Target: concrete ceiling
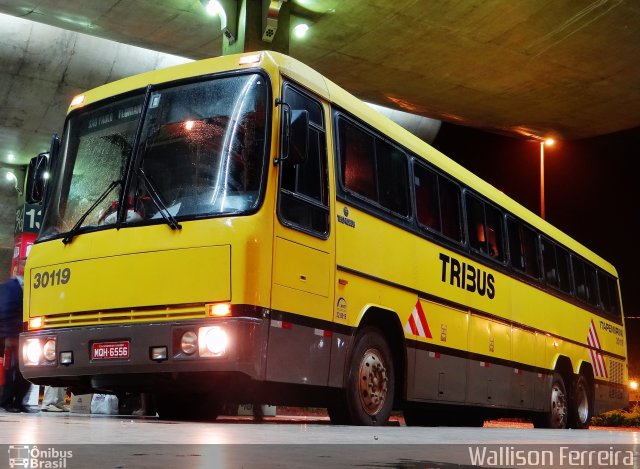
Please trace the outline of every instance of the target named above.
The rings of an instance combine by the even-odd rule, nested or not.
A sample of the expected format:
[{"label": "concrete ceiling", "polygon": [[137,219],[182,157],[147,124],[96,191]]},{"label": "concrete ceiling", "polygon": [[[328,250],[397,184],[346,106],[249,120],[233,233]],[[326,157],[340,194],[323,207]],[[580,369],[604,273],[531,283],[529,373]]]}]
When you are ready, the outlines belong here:
[{"label": "concrete ceiling", "polygon": [[[525,135],[550,135],[571,140],[640,126],[640,3],[635,0],[450,0],[289,0],[292,25],[302,20],[312,25],[305,39],[290,38],[289,54],[309,64],[364,100],[429,117],[490,130]],[[126,75],[183,61],[220,55],[221,37],[218,21],[205,15],[200,0],[62,0],[0,0],[0,21],[0,162],[7,163],[6,152],[13,151],[19,163],[47,148],[50,134],[61,129],[67,103],[76,92]],[[131,49],[126,44],[147,50]]]}]

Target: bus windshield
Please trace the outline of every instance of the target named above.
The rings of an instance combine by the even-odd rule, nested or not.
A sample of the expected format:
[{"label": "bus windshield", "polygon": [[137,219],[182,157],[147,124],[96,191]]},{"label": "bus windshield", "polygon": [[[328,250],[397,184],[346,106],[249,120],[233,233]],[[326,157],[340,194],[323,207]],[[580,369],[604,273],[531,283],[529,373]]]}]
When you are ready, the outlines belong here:
[{"label": "bus windshield", "polygon": [[[54,178],[39,239],[62,235],[73,229],[97,229],[112,226],[118,221],[122,224],[143,224],[166,218],[161,208],[177,219],[183,219],[245,213],[256,209],[259,202],[266,161],[266,144],[268,87],[263,76],[255,74],[219,78],[151,90],[146,98],[143,93],[82,110],[71,115],[67,123],[60,156],[53,170]],[[134,138],[141,124],[140,139]]]}]

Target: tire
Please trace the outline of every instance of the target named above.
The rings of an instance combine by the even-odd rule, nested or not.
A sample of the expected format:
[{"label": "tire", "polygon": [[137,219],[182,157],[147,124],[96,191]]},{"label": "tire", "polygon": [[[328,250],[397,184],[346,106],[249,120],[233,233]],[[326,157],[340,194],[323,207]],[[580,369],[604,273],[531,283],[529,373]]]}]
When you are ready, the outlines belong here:
[{"label": "tire", "polygon": [[330,409],[330,417],[333,413],[337,422],[345,418],[348,424],[366,426],[381,426],[387,423],[393,407],[395,384],[395,376],[393,358],[390,348],[385,338],[377,328],[371,327],[366,327],[357,334],[350,359],[346,387],[342,396]]},{"label": "tire", "polygon": [[214,421],[219,414],[219,410],[218,405],[207,396],[199,394],[195,395],[165,394],[153,394],[153,402],[159,417],[165,420],[181,420],[204,421]]},{"label": "tire", "polygon": [[346,407],[344,396],[339,396],[331,402],[327,408],[327,412],[329,416],[330,420],[333,425],[346,425],[350,424],[350,419],[348,411]]},{"label": "tire", "polygon": [[533,423],[536,428],[543,428],[562,429],[567,428],[569,412],[569,401],[562,376],[558,373],[554,373],[548,398],[550,402],[550,407],[548,411],[534,418]]},{"label": "tire", "polygon": [[568,424],[570,428],[577,429],[588,429],[592,415],[592,404],[590,388],[588,381],[583,375],[578,375],[575,379],[571,395]]}]

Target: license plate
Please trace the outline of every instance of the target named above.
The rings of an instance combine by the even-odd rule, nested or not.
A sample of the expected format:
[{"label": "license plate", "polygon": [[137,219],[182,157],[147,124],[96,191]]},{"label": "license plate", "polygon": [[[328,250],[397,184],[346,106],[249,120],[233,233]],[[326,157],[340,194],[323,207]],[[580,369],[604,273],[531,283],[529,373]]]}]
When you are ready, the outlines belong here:
[{"label": "license plate", "polygon": [[91,355],[92,360],[111,359],[124,359],[129,358],[129,341],[119,341],[117,342],[97,342],[92,344]]}]

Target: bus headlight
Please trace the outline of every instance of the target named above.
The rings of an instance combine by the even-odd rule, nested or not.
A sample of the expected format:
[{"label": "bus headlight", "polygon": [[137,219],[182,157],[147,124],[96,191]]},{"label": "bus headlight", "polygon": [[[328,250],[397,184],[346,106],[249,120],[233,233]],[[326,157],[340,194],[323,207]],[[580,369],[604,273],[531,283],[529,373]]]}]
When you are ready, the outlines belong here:
[{"label": "bus headlight", "polygon": [[204,327],[199,329],[199,353],[201,357],[218,357],[225,354],[229,343],[229,339],[225,330],[217,325],[212,327]]},{"label": "bus headlight", "polygon": [[28,339],[24,346],[24,352],[23,356],[25,365],[39,365],[42,354],[42,347],[39,339]]},{"label": "bus headlight", "polygon": [[197,346],[198,340],[197,335],[192,331],[187,331],[182,335],[180,345],[182,352],[188,355],[192,355],[197,350]]},{"label": "bus headlight", "polygon": [[55,361],[56,357],[56,341],[53,339],[48,339],[45,343],[43,349],[43,355],[45,359],[49,362],[51,362]]}]

